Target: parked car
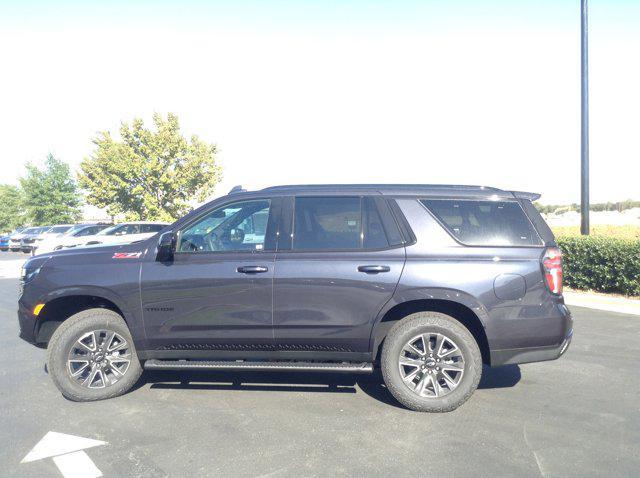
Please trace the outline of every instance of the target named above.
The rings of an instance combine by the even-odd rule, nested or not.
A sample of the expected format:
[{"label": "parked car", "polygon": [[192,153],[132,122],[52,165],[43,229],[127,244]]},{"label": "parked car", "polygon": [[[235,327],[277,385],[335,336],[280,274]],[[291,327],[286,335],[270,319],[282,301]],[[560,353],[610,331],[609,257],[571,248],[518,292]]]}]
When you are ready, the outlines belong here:
[{"label": "parked car", "polygon": [[39,227],[35,227],[29,228],[24,231],[21,236],[20,242],[20,246],[19,250],[23,252],[28,253],[31,251],[32,245],[41,234],[51,228],[51,226],[41,226]]},{"label": "parked car", "polygon": [[77,224],[70,228],[63,234],[48,238],[34,245],[33,255],[52,252],[64,248],[63,244],[68,240],[69,242],[82,241],[81,237],[92,236],[113,225],[109,223],[87,223],[85,224]]},{"label": "parked car", "polygon": [[20,242],[25,233],[28,228],[18,228],[14,233],[9,236],[9,251],[16,252],[20,251]]},{"label": "parked car", "polygon": [[379,366],[388,391],[401,403],[412,410],[439,412],[454,410],[471,396],[479,382],[483,367],[558,359],[567,350],[573,334],[572,317],[562,297],[562,261],[553,234],[531,202],[540,195],[484,187],[408,185],[284,186],[230,194],[196,209],[154,237],[134,244],[63,250],[29,259],[23,268],[19,304],[20,335],[24,340],[48,348],[48,372],[61,393],[70,400],[85,401],[114,397],[130,390],[144,369],[203,370],[307,371],[369,373]]},{"label": "parked car", "polygon": [[7,233],[0,235],[0,251],[7,251],[9,250],[9,246],[10,236],[13,232],[7,232]]},{"label": "parked car", "polygon": [[93,246],[103,244],[120,244],[129,243],[146,239],[154,235],[168,225],[168,223],[158,222],[124,222],[104,229],[96,234],[77,237],[73,236],[64,238],[62,242],[62,249],[89,245]]},{"label": "parked car", "polygon": [[52,238],[55,238],[62,235],[75,226],[72,224],[62,224],[51,226],[34,237],[24,237],[21,243],[21,248],[23,252],[35,254],[34,252],[42,242]]}]

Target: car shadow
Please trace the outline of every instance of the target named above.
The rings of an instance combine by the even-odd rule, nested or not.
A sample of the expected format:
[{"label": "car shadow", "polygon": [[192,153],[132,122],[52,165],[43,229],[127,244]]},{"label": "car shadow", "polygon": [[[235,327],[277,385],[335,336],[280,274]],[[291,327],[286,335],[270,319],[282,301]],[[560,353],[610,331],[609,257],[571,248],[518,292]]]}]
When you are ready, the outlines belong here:
[{"label": "car shadow", "polygon": [[[252,372],[240,371],[236,372],[200,371],[155,371],[145,371],[133,390],[149,385],[152,390],[170,389],[175,390],[226,390],[286,392],[335,393],[357,393],[358,389],[367,395],[383,403],[403,408],[386,389],[379,370],[367,375],[353,374],[293,372]],[[519,365],[507,365],[495,368],[483,367],[483,374],[478,387],[480,389],[511,388],[522,379]]]}]

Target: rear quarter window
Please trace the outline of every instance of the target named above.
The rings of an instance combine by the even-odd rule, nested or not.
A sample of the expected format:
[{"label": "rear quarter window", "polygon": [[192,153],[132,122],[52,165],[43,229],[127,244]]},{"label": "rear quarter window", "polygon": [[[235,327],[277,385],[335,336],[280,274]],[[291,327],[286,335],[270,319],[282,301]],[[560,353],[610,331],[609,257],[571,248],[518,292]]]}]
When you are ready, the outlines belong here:
[{"label": "rear quarter window", "polygon": [[542,245],[541,240],[530,221],[517,201],[501,201],[430,199],[420,201],[458,241],[468,245],[491,246],[535,246]]}]

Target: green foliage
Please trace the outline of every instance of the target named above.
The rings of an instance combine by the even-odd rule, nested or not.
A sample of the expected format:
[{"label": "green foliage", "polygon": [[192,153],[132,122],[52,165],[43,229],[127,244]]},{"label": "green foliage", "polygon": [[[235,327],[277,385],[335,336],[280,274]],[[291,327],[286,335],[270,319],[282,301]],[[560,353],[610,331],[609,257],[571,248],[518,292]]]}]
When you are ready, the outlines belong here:
[{"label": "green foliage", "polygon": [[[590,205],[589,210],[594,212],[603,211],[622,211],[638,207],[640,207],[640,201],[628,200],[618,202],[596,203]],[[560,213],[570,211],[574,211],[578,212],[580,209],[580,205],[575,203],[567,205],[543,205],[537,202],[534,202],[534,206],[538,209],[538,211],[545,214],[554,213]]]},{"label": "green foliage", "polygon": [[33,225],[44,225],[73,222],[79,219],[81,215],[81,200],[77,185],[67,164],[57,159],[50,153],[46,159],[44,169],[40,169],[36,166],[30,163],[26,165],[26,177],[19,179],[24,196],[24,203],[27,221]]},{"label": "green foliage", "polygon": [[573,288],[628,295],[640,295],[640,240],[629,240],[606,237],[591,236],[575,237],[559,236],[557,241],[563,253],[565,284]]},{"label": "green foliage", "polygon": [[18,187],[11,185],[0,185],[0,232],[11,231],[25,223],[24,200],[22,192]]},{"label": "green foliage", "polygon": [[191,209],[189,202],[194,200],[203,201],[213,193],[215,185],[221,180],[221,169],[215,162],[216,146],[202,141],[196,136],[192,136],[189,141],[180,134],[178,118],[170,113],[165,121],[158,113],[153,116],[155,132],[145,128],[142,120],[136,118],[131,125],[123,123],[120,129],[120,141],[113,139],[109,132],[101,132],[93,141],[96,147],[91,157],[85,159],[81,164],[80,185],[88,191],[88,202],[99,207],[106,207],[111,215],[124,214],[128,220],[163,220],[170,221],[178,218]]}]

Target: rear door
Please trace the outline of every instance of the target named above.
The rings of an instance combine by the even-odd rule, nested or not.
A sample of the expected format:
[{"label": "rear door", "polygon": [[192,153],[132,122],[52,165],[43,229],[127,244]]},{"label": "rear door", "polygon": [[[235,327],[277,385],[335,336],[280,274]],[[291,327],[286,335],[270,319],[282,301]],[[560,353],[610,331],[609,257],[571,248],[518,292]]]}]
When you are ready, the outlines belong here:
[{"label": "rear door", "polygon": [[294,351],[329,352],[368,352],[372,324],[381,308],[391,297],[399,280],[405,260],[403,240],[385,201],[381,197],[357,196],[301,196],[289,199],[283,207],[283,226],[279,236],[274,282],[274,335],[279,349]]},{"label": "rear door", "polygon": [[272,287],[275,251],[275,235],[272,218],[278,207],[278,199],[261,198],[232,201],[208,211],[177,231],[178,237],[177,251],[171,263],[147,262],[142,265],[141,291],[145,327],[150,348],[164,350],[241,351],[273,349],[272,312]]}]

